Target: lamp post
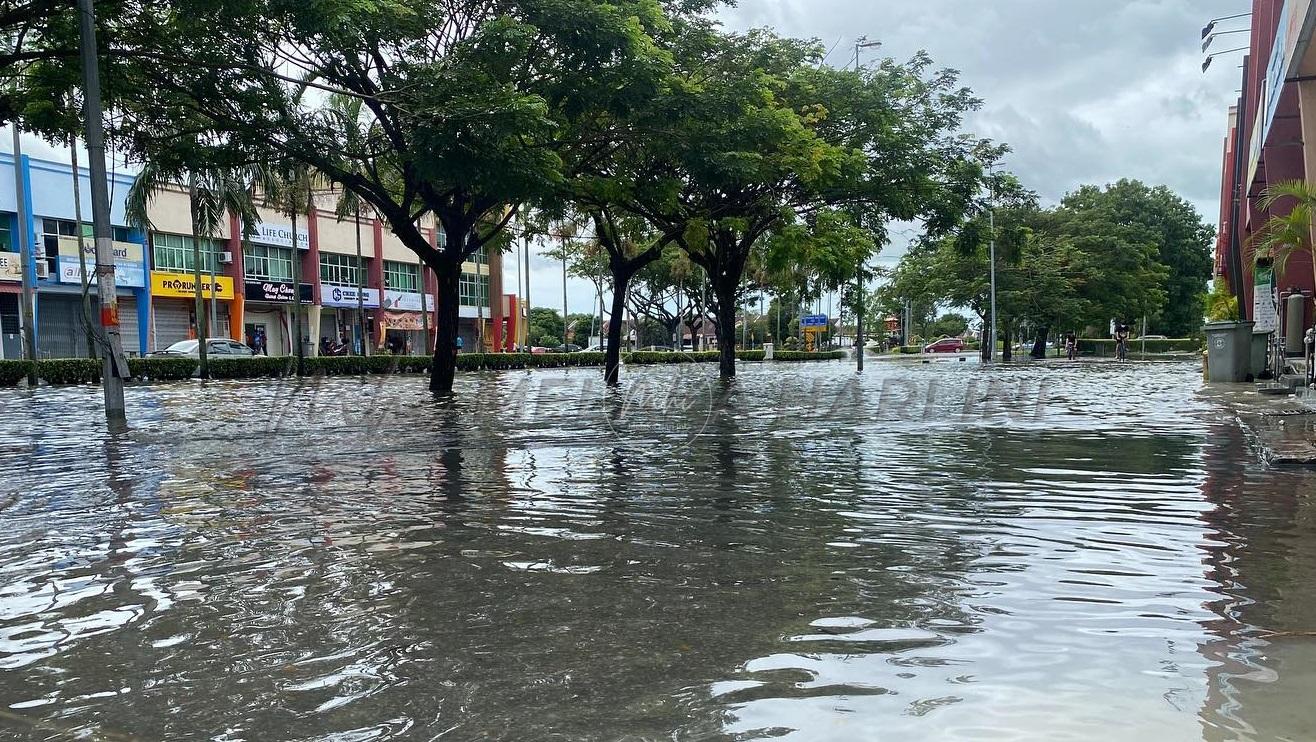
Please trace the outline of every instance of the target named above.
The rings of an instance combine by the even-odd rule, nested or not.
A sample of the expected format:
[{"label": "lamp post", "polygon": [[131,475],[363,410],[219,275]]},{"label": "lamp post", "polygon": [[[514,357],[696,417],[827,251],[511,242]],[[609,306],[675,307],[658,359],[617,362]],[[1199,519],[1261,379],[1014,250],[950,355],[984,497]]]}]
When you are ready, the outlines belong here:
[{"label": "lamp post", "polygon": [[1252,12],[1243,13],[1220,17],[1209,20],[1202,30],[1201,36],[1204,40],[1210,35],[1217,22],[1250,16]]},{"label": "lamp post", "polygon": [[[856,372],[862,372],[864,367],[864,328],[863,324],[864,306],[864,265],[867,256],[860,258],[856,274],[856,335],[855,340],[856,354]],[[856,75],[860,75],[860,54],[862,49],[879,47],[881,42],[875,41],[869,41],[866,35],[855,39],[855,69]]]},{"label": "lamp post", "polygon": [[1206,57],[1201,66],[1202,73],[1205,73],[1210,66],[1212,61],[1215,57],[1241,51],[1247,51],[1250,47],[1245,46],[1243,47],[1239,47],[1214,53]]},{"label": "lamp post", "polygon": [[1250,32],[1251,28],[1245,28],[1243,29],[1239,29],[1224,31],[1214,32],[1207,36],[1203,42],[1201,48],[1202,52],[1205,53],[1216,37],[1226,35]]}]

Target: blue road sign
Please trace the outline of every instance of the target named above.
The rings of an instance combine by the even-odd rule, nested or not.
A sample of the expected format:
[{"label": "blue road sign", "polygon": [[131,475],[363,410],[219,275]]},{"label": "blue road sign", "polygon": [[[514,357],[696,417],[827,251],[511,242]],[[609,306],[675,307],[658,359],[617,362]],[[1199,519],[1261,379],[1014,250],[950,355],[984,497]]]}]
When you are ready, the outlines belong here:
[{"label": "blue road sign", "polygon": [[801,318],[801,325],[805,327],[824,327],[828,325],[828,316],[819,314],[817,315],[806,315]]}]

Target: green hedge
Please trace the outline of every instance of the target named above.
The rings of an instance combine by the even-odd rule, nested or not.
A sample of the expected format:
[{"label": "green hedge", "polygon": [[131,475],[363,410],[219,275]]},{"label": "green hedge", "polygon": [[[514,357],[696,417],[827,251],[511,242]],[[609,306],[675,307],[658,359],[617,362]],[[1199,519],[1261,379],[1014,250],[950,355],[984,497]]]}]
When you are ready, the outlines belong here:
[{"label": "green hedge", "polygon": [[[1191,353],[1199,351],[1204,347],[1202,340],[1197,338],[1172,338],[1168,339],[1150,339],[1145,341],[1146,353]],[[1094,338],[1079,338],[1078,343],[1078,350],[1080,354],[1102,357],[1114,357],[1116,352],[1114,339]],[[1136,338],[1128,340],[1128,349],[1130,353],[1143,353],[1143,341]]]},{"label": "green hedge", "polygon": [[102,360],[98,359],[84,358],[54,359],[37,361],[37,371],[39,378],[52,385],[87,383],[99,382],[101,377]]},{"label": "green hedge", "polygon": [[27,376],[30,366],[30,362],[25,360],[0,360],[0,387],[7,386],[15,386]]},{"label": "green hedge", "polygon": [[220,358],[210,359],[208,363],[211,378],[222,379],[277,377],[295,372],[295,357],[279,357],[257,356],[249,358]]},{"label": "green hedge", "polygon": [[922,352],[922,346],[899,346],[898,351],[901,354],[918,354]]},{"label": "green hedge", "polygon": [[155,381],[187,379],[192,377],[198,370],[198,360],[186,357],[146,357],[146,358],[129,358],[129,367],[133,377]]},{"label": "green hedge", "polygon": [[774,360],[792,362],[805,361],[838,360],[846,357],[846,351],[840,350],[828,351],[811,352],[803,351],[778,351],[774,352]]},{"label": "green hedge", "polygon": [[[398,373],[429,373],[432,363],[430,356],[375,355],[310,357],[304,359],[306,374],[330,376]],[[549,354],[509,353],[496,354],[464,353],[457,355],[457,370],[583,367],[602,366],[606,360],[603,352],[550,353]],[[216,379],[232,379],[278,377],[295,373],[296,358],[256,356],[252,358],[213,358],[209,360],[210,376]],[[51,359],[37,362],[38,376],[48,384],[56,385],[100,382],[100,359]],[[183,357],[149,357],[128,359],[133,377],[153,381],[188,379],[197,373],[197,359]],[[638,351],[621,354],[624,363],[640,365],[704,362],[718,362],[719,351],[687,352],[660,352]],[[0,386],[14,386],[26,376],[29,362],[20,360],[0,360]],[[830,360],[845,358],[845,351],[817,352],[777,350],[773,360],[788,361]],[[763,361],[763,350],[738,350],[736,356],[741,361]]]}]

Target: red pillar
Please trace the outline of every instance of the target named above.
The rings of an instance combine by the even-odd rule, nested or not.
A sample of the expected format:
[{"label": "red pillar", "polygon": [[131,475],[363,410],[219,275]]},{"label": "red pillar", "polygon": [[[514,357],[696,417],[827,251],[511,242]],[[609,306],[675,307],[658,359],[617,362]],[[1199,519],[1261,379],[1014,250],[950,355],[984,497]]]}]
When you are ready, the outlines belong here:
[{"label": "red pillar", "polygon": [[519,337],[518,330],[518,321],[519,315],[518,296],[511,294],[506,295],[507,307],[505,346],[508,352],[514,352],[516,339]]},{"label": "red pillar", "polygon": [[489,273],[488,292],[490,308],[492,346],[496,353],[505,351],[503,320],[502,253],[500,249],[490,248],[488,267]]},{"label": "red pillar", "polygon": [[228,267],[228,275],[234,280],[234,297],[230,304],[230,335],[232,339],[241,342],[246,342],[244,327],[245,294],[244,289],[244,255],[242,247],[242,226],[237,215],[229,213],[230,234],[227,247],[233,258]]},{"label": "red pillar", "polygon": [[321,287],[319,279],[319,272],[320,259],[318,239],[318,209],[312,209],[306,218],[309,248],[306,255],[306,259],[303,263],[304,269],[302,273],[303,279],[312,284],[312,302],[316,305],[321,305]]},{"label": "red pillar", "polygon": [[368,283],[379,291],[381,302],[381,309],[375,310],[375,320],[372,324],[371,331],[371,342],[376,349],[382,346],[384,337],[382,305],[383,292],[385,285],[383,275],[383,223],[376,217],[371,220],[373,248],[373,258],[368,273]]}]

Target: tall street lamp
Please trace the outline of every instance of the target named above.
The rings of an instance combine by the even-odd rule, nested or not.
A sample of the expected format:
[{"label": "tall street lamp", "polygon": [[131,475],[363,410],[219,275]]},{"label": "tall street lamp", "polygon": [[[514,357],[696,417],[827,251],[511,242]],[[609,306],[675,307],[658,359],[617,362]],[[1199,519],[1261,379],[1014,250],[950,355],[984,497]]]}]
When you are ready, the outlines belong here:
[{"label": "tall street lamp", "polygon": [[[864,301],[864,271],[865,257],[860,258],[856,275],[856,335],[855,339],[856,355],[856,370],[862,373],[864,366],[864,331],[863,327]],[[881,41],[869,41],[866,35],[856,39],[854,44],[855,52],[854,61],[856,74],[860,75],[860,53],[862,49],[880,47]]]},{"label": "tall street lamp", "polygon": [[1204,40],[1209,36],[1217,23],[1221,21],[1230,20],[1250,16],[1251,12],[1237,14],[1216,18],[1209,20],[1202,30],[1201,36]]},{"label": "tall street lamp", "polygon": [[1202,73],[1205,73],[1210,66],[1212,61],[1215,57],[1241,51],[1246,51],[1250,48],[1245,46],[1214,53],[1206,57],[1201,66]]}]

